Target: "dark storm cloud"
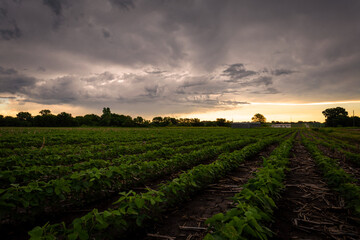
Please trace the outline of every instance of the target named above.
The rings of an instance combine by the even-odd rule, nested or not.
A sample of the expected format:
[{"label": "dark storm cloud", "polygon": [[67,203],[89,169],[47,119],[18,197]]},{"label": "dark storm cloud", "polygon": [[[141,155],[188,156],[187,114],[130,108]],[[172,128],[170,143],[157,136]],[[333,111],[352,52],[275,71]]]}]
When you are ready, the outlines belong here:
[{"label": "dark storm cloud", "polygon": [[276,69],[272,71],[272,74],[276,76],[285,75],[291,74],[297,72],[289,69]]},{"label": "dark storm cloud", "polygon": [[112,5],[120,8],[123,9],[129,10],[130,8],[134,8],[135,6],[132,0],[109,0]]},{"label": "dark storm cloud", "polygon": [[51,10],[55,15],[60,16],[62,12],[62,2],[64,1],[60,0],[43,0],[43,4],[49,7]]},{"label": "dark storm cloud", "polygon": [[108,102],[129,109],[141,109],[158,111],[160,102],[167,104],[178,111],[187,111],[188,105],[217,106],[232,105],[230,101],[247,102],[263,94],[270,97],[305,100],[355,99],[360,91],[359,73],[360,57],[360,29],[358,25],[360,21],[360,2],[351,0],[337,1],[330,0],[308,1],[295,0],[259,1],[219,1],[215,0],[183,1],[110,0],[106,1],[81,0],[77,1],[57,0],[38,0],[20,1],[2,0],[0,4],[0,65],[20,71],[5,77],[5,73],[1,74],[1,90],[6,89],[26,96],[29,101],[45,103],[70,103],[87,107]]},{"label": "dark storm cloud", "polygon": [[225,81],[228,82],[236,82],[242,79],[243,78],[257,74],[256,73],[255,71],[247,70],[245,69],[244,65],[240,63],[236,63],[231,65],[226,69],[223,71],[223,75],[226,76],[227,76],[231,79]]},{"label": "dark storm cloud", "polygon": [[111,34],[110,33],[108,30],[104,29],[102,29],[103,37],[105,38],[109,38]]},{"label": "dark storm cloud", "polygon": [[17,74],[17,71],[15,69],[9,68],[4,68],[0,66],[0,74],[3,75],[12,75]]},{"label": "dark storm cloud", "polygon": [[35,86],[37,79],[19,74],[16,70],[9,68],[4,68],[0,66],[0,92],[2,93],[21,94],[25,93],[27,88],[31,88]]},{"label": "dark storm cloud", "polygon": [[252,85],[256,86],[263,85],[268,86],[273,84],[272,78],[267,76],[264,76],[257,78],[251,81],[245,83],[245,85]]},{"label": "dark storm cloud", "polygon": [[[7,40],[16,39],[21,37],[21,31],[15,21],[12,21],[5,25],[7,25],[0,29],[0,35],[3,40]],[[2,23],[1,25],[3,25]]]},{"label": "dark storm cloud", "polygon": [[0,6],[0,19],[2,19],[7,16],[7,12],[5,8],[1,8]]}]

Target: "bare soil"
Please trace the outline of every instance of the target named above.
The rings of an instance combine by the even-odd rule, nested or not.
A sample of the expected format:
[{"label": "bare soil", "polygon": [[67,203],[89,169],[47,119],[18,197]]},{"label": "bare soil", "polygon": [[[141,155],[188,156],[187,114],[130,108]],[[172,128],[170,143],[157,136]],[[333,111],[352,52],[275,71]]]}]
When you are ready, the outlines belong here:
[{"label": "bare soil", "polygon": [[[170,211],[163,217],[163,221],[155,225],[152,229],[148,230],[147,234],[143,239],[149,240],[160,239],[183,239],[190,240],[201,239],[207,234],[207,227],[204,223],[206,219],[220,212],[225,212],[235,206],[234,205],[230,198],[242,190],[241,186],[247,182],[252,177],[254,172],[262,165],[263,157],[268,157],[277,145],[271,145],[254,158],[246,161],[238,168],[230,173],[224,178],[192,197],[192,199],[178,206]],[[141,239],[139,236],[135,239]]]},{"label": "bare soil", "polygon": [[292,156],[290,160],[290,169],[287,174],[284,191],[281,200],[277,202],[278,209],[274,212],[274,222],[270,227],[275,234],[274,239],[360,239],[360,227],[355,223],[355,219],[345,207],[344,200],[335,193],[331,191],[324,181],[311,156],[297,138],[292,151]]}]

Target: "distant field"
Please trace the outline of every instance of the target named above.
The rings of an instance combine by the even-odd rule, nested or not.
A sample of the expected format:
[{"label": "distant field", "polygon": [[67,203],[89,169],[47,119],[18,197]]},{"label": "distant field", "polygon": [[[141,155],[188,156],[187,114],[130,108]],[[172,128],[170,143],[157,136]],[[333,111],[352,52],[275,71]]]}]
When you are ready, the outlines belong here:
[{"label": "distant field", "polygon": [[225,239],[270,238],[274,233],[278,238],[287,239],[296,236],[303,238],[310,237],[344,239],[358,239],[360,226],[360,132],[356,129],[284,129],[178,128],[0,128],[0,201],[1,235],[6,239],[58,239],[174,239]]}]

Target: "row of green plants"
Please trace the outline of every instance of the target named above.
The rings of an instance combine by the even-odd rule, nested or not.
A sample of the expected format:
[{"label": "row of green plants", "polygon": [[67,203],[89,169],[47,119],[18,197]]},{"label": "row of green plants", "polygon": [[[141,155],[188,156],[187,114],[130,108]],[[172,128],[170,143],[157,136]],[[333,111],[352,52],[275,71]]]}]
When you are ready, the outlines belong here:
[{"label": "row of green plants", "polygon": [[359,134],[355,132],[345,131],[342,129],[328,128],[324,128],[326,129],[322,129],[316,130],[326,135],[327,136],[331,137],[345,141],[350,144],[353,144],[354,142],[360,145]]},{"label": "row of green plants", "polygon": [[[99,151],[105,150],[109,148],[114,144],[119,145],[129,145],[142,143],[147,142],[154,142],[158,141],[162,139],[168,139],[167,136],[149,136],[146,138],[137,139],[129,138],[125,135],[121,139],[117,138],[111,138],[105,139],[100,137],[96,140],[91,138],[85,139],[78,137],[79,141],[82,140],[82,143],[64,143],[60,141],[56,144],[50,144],[49,141],[55,141],[50,136],[44,135],[42,136],[37,136],[38,143],[34,146],[30,146],[26,147],[28,139],[25,137],[18,142],[7,143],[9,146],[1,148],[0,157],[5,157],[13,155],[29,156],[32,157],[49,155],[54,154],[64,155],[73,153],[78,152],[84,148],[94,152]],[[69,137],[60,135],[61,137],[66,139]],[[169,139],[173,142],[177,139]],[[179,140],[184,138],[178,137],[178,141]],[[39,149],[43,146],[44,146],[40,152]],[[60,149],[59,146],[63,146]],[[98,135],[92,136],[94,137]]]},{"label": "row of green plants", "polygon": [[343,148],[349,151],[358,152],[360,152],[360,146],[355,146],[353,143],[351,144],[345,141],[329,135],[327,134],[322,133],[324,132],[317,130],[319,129],[311,129],[315,131],[310,131],[313,133],[318,137],[319,137],[325,140],[329,141],[333,143],[337,143],[339,145]]},{"label": "row of green plants", "polygon": [[271,230],[267,228],[268,223],[273,219],[273,212],[276,207],[275,202],[280,196],[280,192],[284,187],[283,182],[285,177],[286,167],[288,163],[288,158],[293,144],[295,132],[290,138],[284,141],[273,151],[269,157],[263,160],[263,167],[257,171],[255,177],[251,179],[243,186],[243,190],[232,198],[235,205],[236,206],[225,213],[219,213],[206,220],[205,223],[209,225],[211,232],[206,235],[204,240],[215,240],[262,239],[267,239],[273,236]]},{"label": "row of green plants", "polygon": [[[46,138],[47,146],[71,144],[82,145],[87,145],[91,144],[94,145],[103,142],[130,142],[138,140],[141,141],[151,141],[159,135],[168,137],[172,134],[166,132],[162,132],[158,135],[159,131],[140,131],[143,129],[135,130],[125,130],[127,129],[120,130],[112,128],[102,128],[97,129],[87,128],[74,128],[70,129],[48,128],[0,128],[0,132],[2,136],[0,140],[0,148],[9,148],[21,151],[21,148],[29,148],[33,147],[37,148],[41,146],[44,138]],[[119,135],[121,135],[122,139],[119,139]]]},{"label": "row of green plants", "polygon": [[199,149],[207,146],[216,145],[236,140],[237,139],[212,139],[201,144],[183,145],[168,147],[162,147],[156,150],[150,150],[144,153],[128,155],[123,155],[110,161],[108,160],[88,158],[89,160],[71,165],[57,165],[53,166],[49,165],[35,165],[23,168],[19,166],[10,170],[5,170],[0,172],[0,188],[7,188],[11,184],[18,184],[23,185],[35,180],[46,181],[57,178],[79,171],[94,168],[105,168],[111,166],[118,166],[122,164],[131,164],[140,161],[149,161],[159,159],[168,159],[178,153],[185,153]]},{"label": "row of green plants", "polygon": [[265,132],[273,134],[280,131],[277,129],[256,129],[256,132],[252,129],[240,129],[218,128],[166,128],[142,129],[98,128],[71,128],[67,129],[51,128],[0,128],[0,132],[1,136],[0,141],[1,154],[7,149],[7,154],[20,153],[33,149],[38,149],[42,146],[44,138],[48,148],[61,145],[72,146],[86,146],[103,144],[107,145],[113,143],[122,144],[126,145],[132,142],[144,142],[155,141],[160,138],[170,140],[174,138],[187,139],[195,139],[200,136],[210,138],[215,136],[224,137],[239,134],[250,136],[254,136]]},{"label": "row of green plants", "polygon": [[101,212],[95,209],[82,217],[74,219],[72,223],[68,226],[64,223],[52,224],[46,224],[42,227],[38,226],[28,233],[32,239],[54,239],[61,238],[74,239],[105,238],[114,234],[118,237],[125,232],[145,225],[148,220],[155,220],[165,211],[170,207],[175,205],[187,199],[194,193],[200,190],[224,176],[230,171],[236,168],[244,161],[254,156],[267,146],[280,141],[281,137],[271,138],[269,137],[234,152],[221,154],[218,159],[210,164],[206,165],[201,164],[183,173],[178,177],[167,183],[160,186],[157,191],[149,189],[147,192],[137,194],[132,191],[125,193],[114,203],[114,208]]},{"label": "row of green plants", "polygon": [[[114,165],[116,166],[125,163],[147,160],[155,160],[155,158],[168,158],[173,151],[168,148],[176,148],[181,152],[185,152],[194,150],[198,147],[204,147],[200,144],[220,144],[221,142],[230,141],[241,138],[241,136],[234,135],[229,137],[218,137],[211,138],[199,137],[194,139],[178,141],[169,140],[169,142],[163,144],[165,149],[162,148],[159,142],[145,145],[142,144],[129,147],[130,146],[122,146],[123,152],[132,153],[136,153],[118,157],[109,151],[105,154],[110,154],[116,158],[104,159],[104,153],[94,153],[94,151],[86,151],[86,148],[80,153],[63,156],[55,154],[35,160],[32,158],[27,158],[24,156],[13,156],[10,162],[5,159],[2,159],[1,163],[11,165],[7,170],[0,171],[0,185],[2,188],[6,188],[8,184],[18,184],[22,185],[32,180],[39,178],[38,180],[45,181],[60,177],[69,173],[95,167],[96,168],[102,168]],[[260,134],[258,137],[269,135],[268,133],[264,134]],[[25,162],[32,165],[24,167]],[[65,166],[60,165],[64,162],[68,164]],[[59,149],[63,147],[59,145]],[[49,161],[48,157],[52,157]],[[145,152],[146,149],[151,149]],[[38,164],[39,161],[43,164]],[[48,164],[44,165],[45,161]],[[119,154],[118,150],[115,151]],[[163,149],[161,151],[157,149]],[[22,164],[16,164],[20,162]],[[157,150],[152,150],[154,148]]]},{"label": "row of green plants", "polygon": [[330,149],[330,150],[339,152],[340,153],[344,156],[346,160],[354,164],[355,165],[360,167],[360,154],[348,151],[343,148],[344,145],[336,141],[329,139],[318,134],[314,135],[316,136],[312,136],[312,140],[318,144],[319,144]]},{"label": "row of green plants", "polygon": [[[190,139],[185,140],[175,139],[163,139],[145,144],[141,142],[131,145],[123,145],[114,143],[110,145],[99,145],[98,147],[91,149],[86,148],[74,153],[63,155],[54,153],[38,157],[38,155],[12,155],[1,159],[0,166],[0,170],[11,170],[15,168],[21,168],[36,165],[60,165],[64,164],[69,165],[76,163],[87,161],[89,159],[97,159],[110,160],[122,155],[133,154],[138,154],[161,148],[162,146],[175,147],[196,144],[206,141],[205,137],[204,138]],[[63,146],[58,146],[59,150]]]},{"label": "row of green plants", "polygon": [[66,204],[67,206],[80,205],[87,201],[93,201],[99,198],[103,198],[106,192],[117,191],[138,185],[145,182],[161,177],[198,164],[204,161],[213,159],[221,153],[235,150],[255,141],[254,137],[238,141],[224,144],[216,147],[211,146],[185,154],[177,154],[167,160],[162,160],[139,162],[132,164],[125,164],[117,166],[111,166],[107,168],[101,169],[94,168],[74,173],[62,178],[52,180],[48,182],[34,181],[25,186],[21,186],[14,184],[9,188],[0,190],[0,209],[1,217],[24,217],[19,210],[28,209],[31,214],[27,213],[28,217],[44,212],[45,208],[54,207],[56,210],[60,204]]},{"label": "row of green plants", "polygon": [[[36,148],[18,153],[10,148],[8,150],[13,153],[8,156],[1,158],[0,165],[0,170],[10,170],[17,168],[35,165],[58,165],[65,164],[70,165],[77,162],[81,162],[90,159],[98,159],[109,160],[124,154],[138,154],[150,150],[157,149],[164,146],[173,147],[192,144],[199,143],[213,139],[226,138],[237,135],[235,131],[230,134],[226,134],[226,131],[219,131],[215,128],[213,131],[197,132],[202,134],[195,135],[187,129],[183,131],[175,131],[172,129],[160,132],[153,131],[149,137],[158,134],[157,138],[150,141],[142,141],[143,137],[139,136],[138,140],[129,142],[122,142],[129,136],[117,131],[109,133],[110,142],[101,135],[96,131],[86,131],[89,135],[100,136],[95,145],[85,146],[74,145],[73,147],[61,144],[48,147],[46,142],[45,146],[41,150],[41,145]],[[268,131],[259,131],[257,134],[245,131],[240,131],[246,135],[252,136],[261,135],[270,135],[280,132]],[[14,146],[21,146],[28,140],[25,138],[22,143],[20,142]],[[114,136],[117,136],[118,142],[114,141]],[[109,134],[105,132],[104,135]],[[67,138],[67,136],[62,137]],[[1,152],[7,149],[4,149]]]},{"label": "row of green plants", "polygon": [[352,209],[355,215],[360,216],[360,186],[355,184],[357,180],[352,176],[344,171],[338,164],[337,160],[326,156],[319,149],[316,142],[314,142],[303,135],[302,136],[302,142],[309,152],[310,152],[316,163],[322,171],[323,175],[330,187],[331,187],[336,191],[340,193],[340,195],[344,197],[347,206]]}]

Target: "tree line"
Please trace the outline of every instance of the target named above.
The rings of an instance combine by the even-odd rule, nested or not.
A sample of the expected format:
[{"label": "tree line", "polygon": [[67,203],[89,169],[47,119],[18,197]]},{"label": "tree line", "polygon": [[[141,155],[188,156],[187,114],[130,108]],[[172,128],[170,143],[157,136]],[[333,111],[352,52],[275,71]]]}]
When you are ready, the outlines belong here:
[{"label": "tree line", "polygon": [[14,117],[0,115],[0,126],[39,127],[66,127],[89,126],[103,126],[126,127],[149,127],[154,126],[154,127],[177,126],[209,127],[214,126],[221,126],[230,127],[232,123],[224,118],[217,118],[216,121],[201,121],[197,118],[186,118],[160,117],[162,116],[155,117],[151,120],[147,120],[140,116],[133,118],[128,115],[117,114],[111,112],[110,108],[104,107],[101,116],[94,114],[87,114],[83,116],[79,116],[73,117],[70,113],[62,112],[56,115],[52,114],[50,110],[46,109],[40,111],[39,115],[33,116],[28,112],[20,112]]},{"label": "tree line", "polygon": [[335,107],[337,108],[329,108],[325,110],[322,112],[326,119],[324,124],[328,127],[349,127],[353,126],[356,127],[360,127],[360,118],[357,116],[349,117],[347,112],[344,108],[340,107]]}]

